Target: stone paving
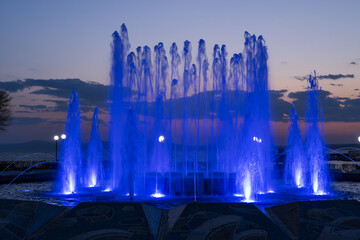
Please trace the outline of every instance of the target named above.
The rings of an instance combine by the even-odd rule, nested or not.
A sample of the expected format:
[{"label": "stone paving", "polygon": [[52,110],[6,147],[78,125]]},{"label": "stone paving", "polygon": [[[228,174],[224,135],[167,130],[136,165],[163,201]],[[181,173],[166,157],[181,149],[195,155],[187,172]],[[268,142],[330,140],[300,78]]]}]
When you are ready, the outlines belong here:
[{"label": "stone paving", "polygon": [[161,209],[147,204],[135,203],[80,203],[71,209],[33,201],[7,200],[0,200],[0,240],[34,239],[45,240],[68,239],[74,240],[149,239],[187,239],[191,240],[212,239],[302,239],[360,239],[360,202],[353,200],[337,200],[296,202],[267,208],[263,212],[254,203],[191,203],[178,206],[168,209]]}]

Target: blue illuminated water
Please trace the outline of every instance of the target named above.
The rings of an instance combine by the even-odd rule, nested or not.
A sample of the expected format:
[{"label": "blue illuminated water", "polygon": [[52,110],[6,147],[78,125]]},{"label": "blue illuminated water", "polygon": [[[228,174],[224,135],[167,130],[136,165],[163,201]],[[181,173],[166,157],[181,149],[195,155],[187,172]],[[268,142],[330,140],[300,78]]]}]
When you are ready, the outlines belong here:
[{"label": "blue illuminated water", "polygon": [[329,192],[330,183],[330,179],[329,172],[327,164],[327,160],[325,152],[325,144],[323,138],[323,119],[321,106],[319,100],[319,92],[320,88],[315,73],[315,76],[310,75],[308,81],[308,105],[306,117],[307,117],[308,130],[307,130],[305,142],[305,147],[306,157],[308,161],[310,174],[309,185],[313,194],[319,195],[323,195]]},{"label": "blue illuminated water", "polygon": [[[329,182],[321,134],[318,100],[318,86],[315,80],[310,78],[308,118],[309,127],[306,136],[304,155],[295,111],[290,112],[291,126],[289,130],[289,142],[285,174],[285,181],[275,182],[272,157],[272,140],[270,132],[270,114],[268,80],[268,60],[267,47],[262,36],[257,37],[245,32],[244,51],[229,56],[226,46],[217,44],[213,47],[212,64],[208,60],[205,40],[199,39],[196,58],[192,54],[192,43],[186,39],[183,45],[181,58],[176,42],[170,46],[169,59],[164,44],[160,42],[153,49],[153,56],[150,46],[138,47],[132,52],[126,26],[123,23],[119,32],[114,32],[111,47],[111,82],[110,101],[109,144],[108,153],[104,154],[99,129],[98,111],[94,112],[92,131],[86,158],[82,159],[80,137],[80,117],[77,94],[74,92],[70,99],[66,131],[68,137],[64,143],[59,178],[59,192],[63,194],[92,195],[98,196],[109,193],[117,197],[133,200],[151,198],[191,198],[195,200],[220,198],[227,199],[240,197],[244,201],[250,202],[265,199],[264,195],[279,193],[285,188],[305,186],[316,194],[327,194]],[[304,172],[306,164],[311,166],[310,171]]]},{"label": "blue illuminated water", "polygon": [[103,164],[103,146],[101,137],[100,132],[99,125],[98,108],[95,108],[93,116],[93,119],[91,131],[90,140],[88,144],[86,163],[84,167],[85,171],[84,186],[87,187],[94,187],[104,183],[103,181],[104,177]]},{"label": "blue illuminated water", "polygon": [[301,188],[306,186],[308,172],[307,170],[308,168],[306,158],[304,155],[303,143],[300,132],[298,124],[298,116],[295,109],[295,104],[290,111],[290,123],[288,135],[288,143],[286,153],[285,169],[284,174],[284,179],[285,183],[293,187]]},{"label": "blue illuminated water", "polygon": [[65,131],[66,137],[62,145],[62,152],[60,160],[59,169],[59,179],[58,183],[57,190],[58,191],[64,194],[70,194],[78,192],[82,187],[82,180],[84,176],[82,166],[82,162],[83,160],[81,150],[80,120],[80,114],[78,93],[74,89],[69,101],[68,112],[66,123]]}]

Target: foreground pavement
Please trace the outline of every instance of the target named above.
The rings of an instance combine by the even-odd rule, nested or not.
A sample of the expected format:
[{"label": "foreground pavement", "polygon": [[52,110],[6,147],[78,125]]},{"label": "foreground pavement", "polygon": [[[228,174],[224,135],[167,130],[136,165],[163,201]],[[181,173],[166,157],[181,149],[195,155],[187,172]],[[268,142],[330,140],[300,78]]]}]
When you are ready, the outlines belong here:
[{"label": "foreground pavement", "polygon": [[220,239],[355,239],[360,239],[360,202],[353,200],[337,200],[296,202],[272,207],[260,210],[254,203],[191,203],[168,209],[161,209],[150,205],[137,203],[81,203],[71,209],[34,201],[0,200],[0,240],[37,239],[41,240],[70,239],[74,240],[127,239]]}]

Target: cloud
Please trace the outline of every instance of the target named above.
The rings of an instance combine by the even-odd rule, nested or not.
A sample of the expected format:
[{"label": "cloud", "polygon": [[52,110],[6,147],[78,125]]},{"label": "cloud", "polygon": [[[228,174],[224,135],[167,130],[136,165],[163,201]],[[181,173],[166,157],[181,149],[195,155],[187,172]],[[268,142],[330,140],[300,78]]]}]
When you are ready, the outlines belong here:
[{"label": "cloud", "polygon": [[[0,82],[0,87],[12,92],[16,92],[34,87],[38,87],[31,92],[32,96],[39,95],[43,95],[50,96],[39,105],[21,104],[16,112],[27,113],[30,111],[35,112],[67,112],[68,106],[68,99],[73,88],[77,89],[79,93],[80,103],[80,108],[82,113],[89,113],[93,111],[95,106],[99,106],[100,113],[108,114],[109,99],[108,94],[110,90],[109,86],[97,83],[85,82],[78,79],[52,79],[46,80],[26,79],[9,82]],[[360,117],[355,114],[357,110],[357,101],[347,98],[339,98],[334,96],[328,91],[321,90],[320,95],[325,121],[360,121]],[[300,116],[305,117],[305,108],[307,100],[307,91],[292,92],[288,93],[285,89],[280,90],[269,90],[270,115],[272,121],[288,121],[289,111],[292,105],[290,101],[284,100],[286,94],[295,101]],[[228,111],[232,114],[238,111],[242,117],[244,113],[244,104],[245,92],[240,91],[237,99],[234,91],[229,91],[228,96]],[[171,104],[169,100],[164,102],[164,117],[169,118],[171,113],[173,118],[179,119],[183,117],[183,112],[184,98],[178,98],[173,100],[173,104],[174,108],[171,108]],[[212,96],[213,96],[211,91],[205,93],[201,92],[199,96],[200,101],[198,106],[200,117],[203,118],[209,117],[214,114],[210,108]],[[38,118],[18,118],[18,124],[36,124],[45,121]],[[189,112],[194,112],[196,104],[196,97],[192,96],[187,99],[187,107]],[[350,74],[346,75],[342,74],[334,75],[329,74],[317,76],[321,79],[329,78],[336,79],[340,77],[353,77],[354,75]],[[148,114],[155,113],[155,103],[148,103]],[[219,109],[221,102],[221,97],[217,97],[215,103],[216,109]],[[333,86],[342,86],[342,84],[329,83]],[[144,106],[142,105],[139,112],[144,113]],[[92,121],[88,118],[83,118],[84,121]],[[353,90],[358,91],[358,89]]]},{"label": "cloud", "polygon": [[356,65],[358,64],[354,61],[350,62],[350,65]]},{"label": "cloud", "polygon": [[[109,92],[109,86],[103,84],[92,82],[85,82],[79,79],[27,79],[23,80],[18,80],[14,81],[0,82],[0,89],[4,89],[8,91],[13,93],[21,91],[25,89],[30,89],[34,87],[41,87],[29,93],[35,95],[44,95],[65,100],[60,102],[56,101],[56,106],[51,110],[58,111],[67,111],[67,102],[65,103],[68,99],[73,89],[77,90],[79,94],[79,102],[81,107],[83,111],[88,111],[92,109],[96,106],[101,107],[103,111],[107,109],[106,108]],[[24,107],[35,111],[41,111],[37,105],[33,106],[28,105]]]},{"label": "cloud", "polygon": [[[354,74],[329,74],[325,75],[317,75],[317,78],[318,80],[325,79],[335,80],[347,78],[353,78],[355,77]],[[309,75],[305,76],[295,76],[294,78],[301,81],[307,80],[309,77]]]},{"label": "cloud", "polygon": [[[44,95],[60,99],[67,101],[71,94],[73,89],[77,90],[79,98],[79,103],[83,111],[88,111],[93,110],[95,106],[99,107],[100,112],[106,112],[108,108],[110,88],[110,86],[94,82],[86,82],[76,78],[74,79],[29,79],[12,81],[0,82],[0,89],[4,89],[8,91],[13,93],[36,87],[37,89],[29,93],[32,95]],[[58,106],[54,109],[57,111],[66,111],[63,103],[55,102]],[[129,90],[127,88],[123,88],[123,97],[127,98],[129,94]],[[134,90],[131,94],[135,94]]]},{"label": "cloud", "polygon": [[54,112],[67,112],[68,106],[68,101],[64,100],[53,100],[47,99],[49,100],[43,100],[46,102],[53,103],[56,105],[54,106],[48,106],[49,111]]},{"label": "cloud", "polygon": [[330,83],[331,86],[335,86],[342,87],[344,85],[342,84],[338,84]]},{"label": "cloud", "polygon": [[43,105],[20,105],[18,106],[24,108],[34,111],[45,111],[47,110],[47,106]]},{"label": "cloud", "polygon": [[42,123],[46,121],[46,120],[41,118],[35,117],[13,117],[12,120],[12,124],[15,125],[30,125]]},{"label": "cloud", "polygon": [[[324,121],[347,122],[355,122],[360,121],[360,116],[358,113],[360,110],[360,98],[353,99],[347,98],[342,98],[333,96],[331,92],[323,90],[319,91],[320,102],[324,118]],[[292,92],[287,95],[294,100],[299,116],[304,119],[306,115],[306,109],[308,98],[307,91],[300,91],[296,92]]]}]

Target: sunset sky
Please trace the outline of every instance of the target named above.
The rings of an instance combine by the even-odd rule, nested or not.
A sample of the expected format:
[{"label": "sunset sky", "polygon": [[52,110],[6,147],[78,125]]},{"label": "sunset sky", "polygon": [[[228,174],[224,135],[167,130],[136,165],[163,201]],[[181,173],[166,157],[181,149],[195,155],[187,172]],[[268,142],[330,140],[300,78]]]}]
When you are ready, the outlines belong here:
[{"label": "sunset sky", "polygon": [[[132,52],[138,46],[149,45],[151,49],[159,42],[163,42],[168,53],[171,43],[176,42],[181,50],[185,40],[191,41],[193,48],[193,62],[196,58],[198,41],[201,37],[206,40],[208,58],[211,59],[211,51],[214,44],[226,44],[229,55],[243,51],[244,31],[263,36],[268,47],[269,61],[269,82],[274,102],[282,105],[273,104],[272,109],[279,112],[280,117],[272,119],[273,134],[276,144],[285,144],[287,128],[286,118],[280,119],[282,115],[288,113],[288,105],[292,101],[301,104],[305,104],[303,96],[307,85],[303,78],[316,70],[322,90],[325,125],[325,139],[327,143],[356,143],[360,132],[360,1],[355,0],[337,1],[328,0],[316,1],[258,1],[225,1],[213,0],[199,1],[193,0],[171,1],[106,1],[80,0],[76,1],[4,0],[0,2],[0,87],[9,91],[13,98],[13,110],[14,124],[5,132],[0,133],[0,143],[16,143],[35,140],[51,140],[54,134],[63,133],[67,100],[73,87],[78,88],[83,112],[83,138],[87,139],[92,109],[96,105],[105,109],[109,83],[111,35],[124,22],[128,29]],[[104,122],[101,127],[104,141],[107,137],[107,115],[104,111],[101,116]]]}]

